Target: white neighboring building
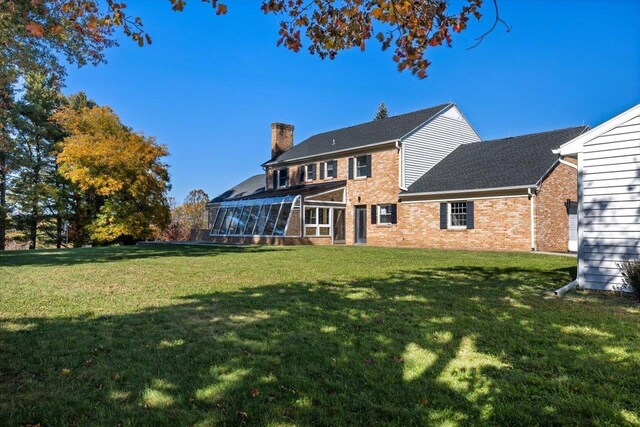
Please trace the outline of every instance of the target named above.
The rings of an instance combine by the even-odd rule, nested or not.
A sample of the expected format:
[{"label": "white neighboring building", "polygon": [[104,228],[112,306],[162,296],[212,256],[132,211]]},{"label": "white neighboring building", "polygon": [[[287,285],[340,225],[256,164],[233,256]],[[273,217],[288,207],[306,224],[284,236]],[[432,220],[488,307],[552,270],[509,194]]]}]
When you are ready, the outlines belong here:
[{"label": "white neighboring building", "polygon": [[593,129],[564,144],[556,152],[562,157],[577,158],[578,176],[578,237],[579,241],[578,256],[578,283],[582,288],[604,290],[623,290],[623,280],[618,268],[618,262],[628,259],[640,259],[640,103],[630,109]]}]

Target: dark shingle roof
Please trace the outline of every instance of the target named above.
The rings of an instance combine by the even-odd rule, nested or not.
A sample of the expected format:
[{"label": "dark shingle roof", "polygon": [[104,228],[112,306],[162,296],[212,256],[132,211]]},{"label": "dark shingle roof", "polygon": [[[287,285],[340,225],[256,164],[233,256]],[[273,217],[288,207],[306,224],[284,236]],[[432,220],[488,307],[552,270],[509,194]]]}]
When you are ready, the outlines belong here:
[{"label": "dark shingle roof", "polygon": [[285,196],[288,195],[299,195],[303,196],[312,195],[316,193],[342,187],[347,183],[343,180],[313,184],[309,184],[293,186],[282,189],[270,190],[265,190],[265,174],[261,174],[253,176],[214,198],[209,203],[217,203],[225,201]]},{"label": "dark shingle roof", "polygon": [[260,193],[265,191],[266,178],[265,174],[259,174],[251,177],[233,187],[214,198],[209,202],[212,203],[221,202],[221,201],[241,198],[259,194]]},{"label": "dark shingle roof", "polygon": [[376,143],[396,140],[401,138],[453,104],[453,103],[440,105],[417,111],[386,118],[314,135],[293,147],[274,159],[270,160],[268,164],[281,162],[349,149],[353,149],[363,146]]},{"label": "dark shingle roof", "polygon": [[533,185],[537,184],[555,163],[558,157],[551,151],[564,143],[576,137],[587,130],[587,125],[551,131],[461,145],[411,185],[404,194],[440,192]]}]

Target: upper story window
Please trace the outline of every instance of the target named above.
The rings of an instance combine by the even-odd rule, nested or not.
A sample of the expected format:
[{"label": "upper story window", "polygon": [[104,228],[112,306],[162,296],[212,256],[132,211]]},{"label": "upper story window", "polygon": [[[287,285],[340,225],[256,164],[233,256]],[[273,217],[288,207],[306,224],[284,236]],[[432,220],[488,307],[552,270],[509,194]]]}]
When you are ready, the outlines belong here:
[{"label": "upper story window", "polygon": [[371,177],[372,161],[372,155],[364,155],[356,157],[352,158],[349,158],[349,179]]},{"label": "upper story window", "polygon": [[312,164],[308,164],[304,166],[306,179],[304,180],[311,181],[316,179],[316,165],[317,164],[313,163]]},{"label": "upper story window", "polygon": [[324,163],[324,176],[328,179],[337,177],[337,161],[335,160],[331,160],[333,161],[328,161]]},{"label": "upper story window", "polygon": [[274,188],[283,188],[288,186],[288,168],[284,168],[282,169],[278,169],[274,171],[273,180],[274,178]]}]

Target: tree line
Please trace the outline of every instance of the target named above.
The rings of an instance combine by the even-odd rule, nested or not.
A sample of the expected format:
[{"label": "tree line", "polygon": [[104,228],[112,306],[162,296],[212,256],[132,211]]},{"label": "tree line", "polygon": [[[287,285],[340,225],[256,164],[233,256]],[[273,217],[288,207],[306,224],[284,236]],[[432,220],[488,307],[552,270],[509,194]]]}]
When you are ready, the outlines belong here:
[{"label": "tree line", "polygon": [[30,250],[40,246],[71,247],[119,242],[130,243],[137,240],[158,238],[171,222],[169,201],[167,195],[170,185],[168,167],[162,160],[169,154],[166,147],[126,126],[111,108],[99,105],[82,93],[66,96],[61,93],[56,76],[33,72],[10,80],[4,75],[0,90],[0,251],[6,248],[8,230],[12,230],[11,238],[28,244]]}]

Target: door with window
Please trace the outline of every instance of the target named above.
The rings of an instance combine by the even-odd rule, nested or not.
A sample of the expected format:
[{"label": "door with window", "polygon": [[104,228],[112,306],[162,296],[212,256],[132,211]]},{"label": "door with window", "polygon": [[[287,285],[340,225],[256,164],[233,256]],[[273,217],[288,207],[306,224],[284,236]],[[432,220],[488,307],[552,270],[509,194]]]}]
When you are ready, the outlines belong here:
[{"label": "door with window", "polygon": [[367,210],[366,206],[356,206],[355,209],[355,244],[365,244],[367,240]]}]

